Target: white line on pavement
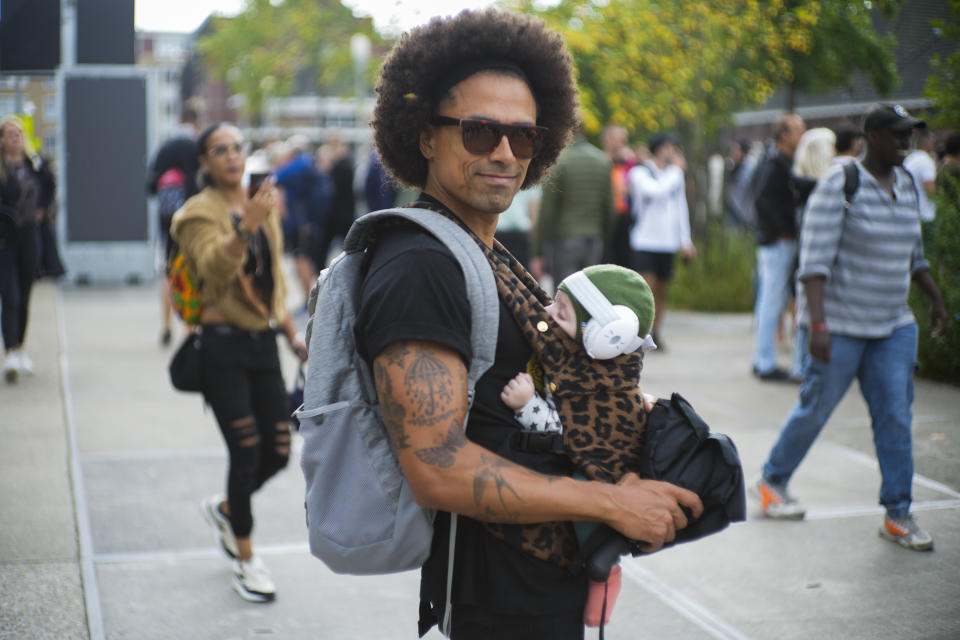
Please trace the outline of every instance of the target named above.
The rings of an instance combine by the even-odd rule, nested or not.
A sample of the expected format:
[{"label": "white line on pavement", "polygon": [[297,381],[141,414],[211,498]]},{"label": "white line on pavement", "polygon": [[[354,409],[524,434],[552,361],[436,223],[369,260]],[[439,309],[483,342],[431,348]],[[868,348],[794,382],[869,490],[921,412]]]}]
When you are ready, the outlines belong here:
[{"label": "white line on pavement", "polygon": [[69,362],[67,352],[67,340],[62,288],[58,283],[56,295],[59,342],[60,380],[68,440],[68,448],[70,475],[73,490],[72,495],[76,520],[80,561],[80,570],[86,610],[87,624],[91,640],[103,640],[105,636],[101,606],[94,564],[91,527],[80,461],[69,372]]},{"label": "white line on pavement", "polygon": [[[886,509],[879,505],[871,506],[850,506],[817,508],[808,510],[805,516],[804,520],[822,520],[858,517],[872,515],[883,515]],[[912,503],[910,509],[912,513],[917,512],[960,508],[960,500],[947,500],[916,502]]]},{"label": "white line on pavement", "polygon": [[[94,558],[95,564],[126,564],[149,563],[163,563],[179,560],[199,560],[215,558],[225,558],[223,552],[214,546],[202,548],[176,549],[166,549],[137,552],[125,552],[97,554]],[[302,554],[309,554],[309,547],[307,543],[257,544],[257,554],[271,556]]]},{"label": "white line on pavement", "polygon": [[658,598],[675,611],[695,624],[711,636],[719,640],[748,640],[750,638],[721,620],[708,610],[684,594],[679,590],[675,589],[664,582],[652,572],[638,565],[641,560],[632,558],[624,558],[621,565],[624,573],[639,586]]}]

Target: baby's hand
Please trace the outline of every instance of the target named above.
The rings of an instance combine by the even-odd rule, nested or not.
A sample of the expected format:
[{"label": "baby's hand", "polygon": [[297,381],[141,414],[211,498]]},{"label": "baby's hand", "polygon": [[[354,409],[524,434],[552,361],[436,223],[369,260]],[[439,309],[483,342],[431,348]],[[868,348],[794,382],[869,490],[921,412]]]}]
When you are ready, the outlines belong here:
[{"label": "baby's hand", "polygon": [[506,405],[512,409],[517,410],[521,409],[534,395],[535,389],[532,377],[527,373],[521,372],[506,384],[501,394],[501,399]]}]

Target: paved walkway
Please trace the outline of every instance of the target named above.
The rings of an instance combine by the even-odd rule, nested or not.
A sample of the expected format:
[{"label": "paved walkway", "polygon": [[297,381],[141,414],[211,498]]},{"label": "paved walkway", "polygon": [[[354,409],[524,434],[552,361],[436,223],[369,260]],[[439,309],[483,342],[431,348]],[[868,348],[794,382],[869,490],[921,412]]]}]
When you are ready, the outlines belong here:
[{"label": "paved walkway", "polygon": [[[230,588],[230,565],[216,547],[198,509],[199,499],[222,488],[226,463],[219,433],[197,396],[171,390],[164,367],[171,351],[157,347],[157,294],[153,287],[77,288],[41,283],[35,291],[28,345],[38,373],[0,391],[0,639],[167,639],[172,638],[415,639],[417,574],[365,578],[336,576],[309,555],[305,544],[301,474],[296,460],[255,498],[256,541],[278,584],[278,601],[264,606],[241,601]],[[877,538],[881,512],[875,501],[879,483],[865,407],[857,392],[850,392],[795,477],[793,490],[811,509],[805,523],[763,521],[751,506],[750,520],[702,541],[624,563],[625,585],[606,636],[611,639],[959,638],[960,629],[960,389],[918,381],[915,406],[915,513],[937,539],[934,553],[909,552]],[[796,386],[759,383],[749,374],[752,337],[749,316],[672,313],[663,332],[671,350],[647,358],[644,388],[661,395],[680,390],[716,430],[729,434],[738,445],[748,477],[755,474],[796,396]]]}]

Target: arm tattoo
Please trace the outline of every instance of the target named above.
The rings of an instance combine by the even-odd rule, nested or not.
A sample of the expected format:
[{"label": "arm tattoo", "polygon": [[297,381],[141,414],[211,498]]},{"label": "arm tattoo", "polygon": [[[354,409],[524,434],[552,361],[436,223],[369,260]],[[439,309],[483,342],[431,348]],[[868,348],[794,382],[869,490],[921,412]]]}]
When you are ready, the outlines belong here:
[{"label": "arm tattoo", "polygon": [[463,433],[462,427],[453,420],[443,443],[439,446],[422,449],[415,452],[417,456],[422,462],[444,468],[448,468],[454,465],[455,459],[455,454],[466,444],[467,440]]},{"label": "arm tattoo", "polygon": [[404,343],[396,343],[383,351],[382,355],[386,357],[389,365],[403,368],[406,364],[405,358],[410,352],[409,348]]},{"label": "arm tattoo", "polygon": [[491,482],[496,490],[498,499],[501,507],[508,518],[515,518],[519,515],[510,509],[505,500],[504,492],[508,491],[521,503],[525,502],[505,478],[501,469],[513,465],[506,460],[489,458],[481,454],[481,463],[476,472],[474,479],[474,500],[477,507],[482,509],[487,513],[492,513],[490,504],[484,508],[482,503],[487,486]]},{"label": "arm tattoo", "polygon": [[379,360],[374,360],[374,376],[378,397],[380,401],[384,422],[397,451],[409,448],[410,444],[404,428],[404,422],[406,414],[405,407],[393,398],[392,384],[387,370]]},{"label": "arm tattoo", "polygon": [[456,408],[450,405],[454,399],[452,373],[447,366],[424,349],[420,349],[405,374],[404,381],[407,397],[413,408],[413,412],[409,419],[410,425],[421,426],[431,426],[456,414]]}]

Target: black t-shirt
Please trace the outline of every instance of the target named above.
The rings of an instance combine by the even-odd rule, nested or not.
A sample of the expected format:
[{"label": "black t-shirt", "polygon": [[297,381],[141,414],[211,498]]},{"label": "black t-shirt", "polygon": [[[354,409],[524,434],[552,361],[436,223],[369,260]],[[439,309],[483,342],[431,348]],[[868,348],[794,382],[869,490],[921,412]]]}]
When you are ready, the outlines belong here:
[{"label": "black t-shirt", "polygon": [[[381,233],[370,252],[369,267],[362,286],[356,327],[358,351],[370,362],[388,345],[401,341],[425,341],[445,345],[460,354],[466,365],[470,357],[470,312],[465,283],[459,264],[443,243],[418,227],[400,227]],[[583,607],[586,590],[585,578],[571,576],[566,570],[531,557],[488,533],[483,524],[461,515],[458,524],[453,602],[478,606],[496,613],[519,615],[543,615]],[[507,307],[501,301],[498,339],[494,364],[477,382],[475,399],[468,423],[467,436],[471,441],[527,467],[553,475],[571,475],[572,467],[567,459],[554,455],[519,452],[510,449],[510,436],[521,426],[513,419],[513,412],[499,398],[504,385],[525,367],[532,353]],[[444,601],[447,560],[448,515],[442,512],[436,520],[432,554],[422,571],[421,597],[441,607]]]}]

